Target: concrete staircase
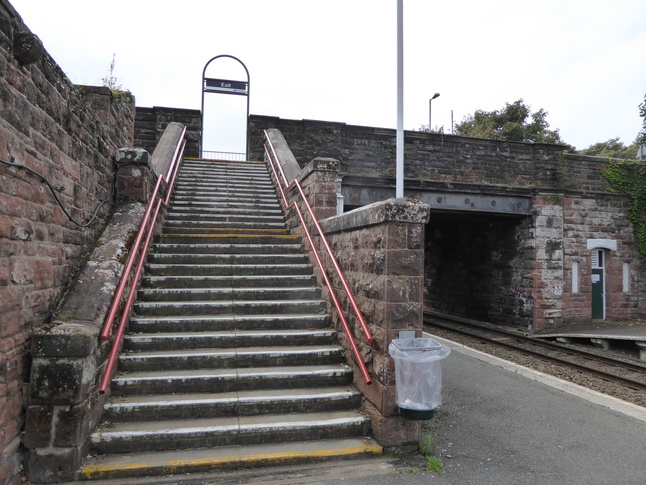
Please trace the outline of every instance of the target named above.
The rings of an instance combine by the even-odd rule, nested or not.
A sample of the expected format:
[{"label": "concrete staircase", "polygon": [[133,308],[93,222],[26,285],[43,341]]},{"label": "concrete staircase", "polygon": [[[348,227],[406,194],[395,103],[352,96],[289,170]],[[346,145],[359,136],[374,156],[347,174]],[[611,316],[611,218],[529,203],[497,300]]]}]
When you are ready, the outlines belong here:
[{"label": "concrete staircase", "polygon": [[360,411],[361,397],[353,387],[351,371],[344,363],[344,350],[339,346],[322,298],[299,238],[288,233],[274,187],[263,163],[186,160],[182,167],[165,226],[151,253],[125,342],[102,423],[92,435],[92,457],[80,472],[80,478],[109,478],[194,472],[224,468],[259,466],[334,457],[380,454],[381,449],[370,437],[370,422]]}]

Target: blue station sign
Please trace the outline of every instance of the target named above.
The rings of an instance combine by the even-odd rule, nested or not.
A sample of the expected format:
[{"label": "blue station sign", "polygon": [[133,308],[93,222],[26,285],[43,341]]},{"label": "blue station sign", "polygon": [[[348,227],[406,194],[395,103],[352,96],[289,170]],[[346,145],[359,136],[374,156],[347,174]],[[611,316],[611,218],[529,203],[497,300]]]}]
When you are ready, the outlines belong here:
[{"label": "blue station sign", "polygon": [[243,81],[237,81],[217,79],[208,78],[204,78],[204,91],[207,92],[244,95],[248,95],[248,83]]}]

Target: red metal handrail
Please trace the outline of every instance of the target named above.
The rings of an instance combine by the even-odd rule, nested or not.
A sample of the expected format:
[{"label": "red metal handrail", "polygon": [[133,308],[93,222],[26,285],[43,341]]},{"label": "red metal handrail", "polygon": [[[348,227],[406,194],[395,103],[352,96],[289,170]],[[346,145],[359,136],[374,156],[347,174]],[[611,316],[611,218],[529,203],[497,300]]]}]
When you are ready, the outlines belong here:
[{"label": "red metal handrail", "polygon": [[[296,179],[289,184],[288,183],[283,170],[279,162],[278,157],[266,131],[264,131],[267,142],[265,149],[269,162],[285,205],[287,210],[295,208],[310,244],[325,283],[329,289],[331,298],[347,336],[356,361],[367,384],[371,384],[372,380],[364,362],[344,313],[339,302],[326,270],[316,248],[313,238],[297,202],[289,203],[285,191],[296,186],[316,228],[327,253],[335,269],[361,327],[368,342],[372,342],[374,339],[360,310],[323,231],[308,201],[300,184]],[[275,165],[278,166],[283,183],[281,184]]]},{"label": "red metal handrail", "polygon": [[[104,341],[109,339],[119,308],[122,299],[126,291],[129,280],[130,288],[117,328],[101,382],[98,389],[100,393],[104,393],[108,388],[121,346],[126,327],[137,292],[143,267],[161,206],[167,207],[170,199],[180,165],[186,143],[185,135],[187,127],[184,127],[166,175],[159,176],[149,201],[136,238],[123,271],[100,335],[100,339]],[[162,185],[166,188],[165,198],[160,192]],[[132,268],[136,265],[135,274],[131,277]]]}]

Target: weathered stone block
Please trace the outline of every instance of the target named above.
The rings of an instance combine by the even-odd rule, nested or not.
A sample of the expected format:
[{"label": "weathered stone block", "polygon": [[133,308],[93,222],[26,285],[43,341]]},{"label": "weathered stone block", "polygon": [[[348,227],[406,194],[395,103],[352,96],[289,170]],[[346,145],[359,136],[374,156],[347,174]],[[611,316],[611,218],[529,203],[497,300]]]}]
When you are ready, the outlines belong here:
[{"label": "weathered stone block", "polygon": [[92,387],[94,381],[95,367],[95,356],[77,357],[35,358],[32,364],[30,395],[34,403],[42,403],[47,402],[55,404],[68,404],[72,405],[81,403],[86,398]]},{"label": "weathered stone block", "polygon": [[39,329],[34,335],[32,341],[32,355],[35,357],[85,357],[93,355],[97,348],[99,330],[95,327],[72,323],[62,323],[50,329]]},{"label": "weathered stone block", "polygon": [[148,151],[142,148],[121,148],[116,152],[115,160],[118,165],[124,164],[129,165],[141,165],[152,168],[151,163],[151,157]]},{"label": "weathered stone block", "polygon": [[57,483],[67,481],[71,481],[74,477],[75,473],[79,468],[86,453],[85,448],[80,448],[72,447],[70,448],[44,448],[30,449],[27,454],[26,466],[28,475],[31,481],[35,483]]},{"label": "weathered stone block", "polygon": [[402,418],[398,416],[384,416],[371,404],[369,403],[364,407],[371,419],[373,432],[375,438],[382,447],[390,447],[412,445],[418,445],[421,435],[421,422]]}]

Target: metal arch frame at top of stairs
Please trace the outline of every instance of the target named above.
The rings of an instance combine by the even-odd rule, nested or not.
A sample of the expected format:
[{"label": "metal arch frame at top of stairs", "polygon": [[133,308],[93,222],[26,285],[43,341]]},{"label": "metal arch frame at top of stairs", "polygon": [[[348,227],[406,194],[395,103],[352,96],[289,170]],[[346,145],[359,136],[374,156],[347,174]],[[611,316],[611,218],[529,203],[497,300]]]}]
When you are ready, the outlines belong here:
[{"label": "metal arch frame at top of stairs", "polygon": [[[296,178],[289,184],[280,163],[277,154],[265,129],[264,134],[266,141],[264,148],[283,200],[286,210],[295,208],[304,230],[312,248],[316,248],[310,231],[299,207],[295,201],[290,204],[287,199],[285,192],[296,186],[317,230],[325,249],[345,291],[366,338],[369,343],[373,342],[374,338],[371,333],[344,275],[336,259],[324,233],[310,205],[298,180]],[[356,361],[367,384],[371,384],[372,380],[359,350],[352,332],[318,252],[314,250],[313,252],[323,278],[333,302],[347,336]]]},{"label": "metal arch frame at top of stairs", "polygon": [[[99,393],[105,393],[110,383],[124,335],[127,322],[133,306],[142,272],[161,206],[167,207],[169,202],[180,166],[186,143],[186,126],[184,126],[167,172],[165,176],[160,174],[150,198],[136,238],[123,271],[100,335],[102,341],[109,340],[113,325],[129,281],[131,282],[127,298],[119,321],[103,376],[98,388]],[[166,187],[166,193],[164,197],[160,192],[162,184]],[[130,279],[130,274],[135,263],[137,263],[134,275]]]}]

